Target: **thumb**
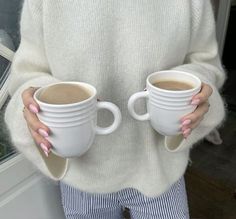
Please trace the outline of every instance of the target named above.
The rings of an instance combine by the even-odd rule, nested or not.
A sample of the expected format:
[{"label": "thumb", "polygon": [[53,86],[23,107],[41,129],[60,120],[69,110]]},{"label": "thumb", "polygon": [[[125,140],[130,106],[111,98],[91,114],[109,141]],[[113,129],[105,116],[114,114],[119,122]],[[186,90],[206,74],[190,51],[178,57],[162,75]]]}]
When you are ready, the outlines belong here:
[{"label": "thumb", "polygon": [[33,113],[37,113],[39,112],[39,108],[40,108],[36,101],[34,100],[33,96],[36,90],[40,88],[38,87],[30,87],[28,88],[22,92],[22,100],[24,105],[27,109]]}]

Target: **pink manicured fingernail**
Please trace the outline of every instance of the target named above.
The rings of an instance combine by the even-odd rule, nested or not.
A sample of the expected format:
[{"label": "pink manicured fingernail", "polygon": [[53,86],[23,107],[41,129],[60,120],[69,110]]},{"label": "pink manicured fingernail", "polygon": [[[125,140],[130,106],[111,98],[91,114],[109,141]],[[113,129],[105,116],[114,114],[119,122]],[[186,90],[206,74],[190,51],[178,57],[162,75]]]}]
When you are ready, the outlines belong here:
[{"label": "pink manicured fingernail", "polygon": [[184,134],[186,134],[190,132],[192,130],[190,128],[186,129],[183,133]]},{"label": "pink manicured fingernail", "polygon": [[183,133],[184,138],[187,139],[187,138],[190,134],[191,133],[191,129],[189,128],[190,129],[186,129]]},{"label": "pink manicured fingernail", "polygon": [[200,99],[196,99],[192,101],[191,104],[194,105],[198,105],[200,103]]},{"label": "pink manicured fingernail", "polygon": [[32,104],[29,105],[29,110],[34,113],[38,113],[38,111],[37,107],[36,107]]},{"label": "pink manicured fingernail", "polygon": [[39,134],[43,137],[48,137],[49,136],[47,132],[44,130],[40,128],[38,131]]},{"label": "pink manicured fingernail", "polygon": [[48,152],[44,151],[44,153],[46,156],[47,158],[48,156]]},{"label": "pink manicured fingernail", "polygon": [[189,125],[191,122],[191,120],[189,119],[187,119],[183,121],[182,126]]},{"label": "pink manicured fingernail", "polygon": [[188,136],[189,136],[191,132],[190,130],[188,133],[187,131],[184,135],[183,133],[183,136],[186,140]]},{"label": "pink manicured fingernail", "polygon": [[41,147],[43,151],[48,153],[49,151],[48,147],[46,145],[42,143],[41,142],[40,147]]},{"label": "pink manicured fingernail", "polygon": [[191,129],[190,128],[186,129],[183,133],[183,135],[188,135],[191,131]]},{"label": "pink manicured fingernail", "polygon": [[184,125],[181,129],[182,133],[189,128],[185,126]]}]

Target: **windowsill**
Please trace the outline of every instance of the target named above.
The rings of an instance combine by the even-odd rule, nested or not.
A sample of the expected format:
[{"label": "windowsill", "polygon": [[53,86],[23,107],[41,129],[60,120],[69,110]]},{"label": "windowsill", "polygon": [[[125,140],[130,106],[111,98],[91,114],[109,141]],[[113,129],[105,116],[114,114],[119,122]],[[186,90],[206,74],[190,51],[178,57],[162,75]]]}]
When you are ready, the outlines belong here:
[{"label": "windowsill", "polygon": [[24,155],[18,154],[14,154],[6,161],[1,163],[0,168],[0,197],[1,197],[9,191],[16,187],[24,181],[29,178],[37,172],[35,168],[22,156]]}]

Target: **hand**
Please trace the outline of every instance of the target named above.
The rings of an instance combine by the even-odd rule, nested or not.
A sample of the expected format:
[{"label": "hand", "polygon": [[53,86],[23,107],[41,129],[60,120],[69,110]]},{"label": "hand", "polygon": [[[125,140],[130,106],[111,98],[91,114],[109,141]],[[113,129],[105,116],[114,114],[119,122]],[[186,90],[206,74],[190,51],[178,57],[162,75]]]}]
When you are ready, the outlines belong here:
[{"label": "hand", "polygon": [[186,138],[190,135],[192,130],[197,127],[202,120],[203,120],[204,116],[208,111],[210,106],[208,100],[212,93],[212,89],[208,84],[202,83],[202,87],[200,92],[192,98],[192,100],[191,104],[196,105],[198,105],[197,106],[196,110],[192,113],[185,116],[181,119],[182,126],[181,130],[184,137],[185,138]]},{"label": "hand", "polygon": [[49,135],[50,130],[49,129],[49,128],[39,121],[39,120],[36,114],[37,113],[39,112],[39,106],[35,101],[33,97],[34,93],[38,89],[34,87],[30,87],[22,92],[22,98],[24,106],[25,106],[23,111],[24,117],[26,121],[31,134],[33,138],[37,145],[41,147],[47,157],[50,151],[51,145],[46,139]]}]

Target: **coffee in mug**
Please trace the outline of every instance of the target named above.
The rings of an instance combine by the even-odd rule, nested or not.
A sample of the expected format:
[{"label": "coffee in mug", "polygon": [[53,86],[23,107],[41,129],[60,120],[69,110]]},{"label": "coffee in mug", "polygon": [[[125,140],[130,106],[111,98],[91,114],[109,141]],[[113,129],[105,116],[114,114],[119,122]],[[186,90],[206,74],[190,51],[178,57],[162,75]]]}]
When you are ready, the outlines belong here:
[{"label": "coffee in mug", "polygon": [[157,81],[153,83],[154,86],[162,89],[169,90],[178,91],[185,90],[189,90],[195,87],[192,84],[184,82],[172,80],[159,80],[161,81]]},{"label": "coffee in mug", "polygon": [[79,85],[73,84],[67,84],[63,83],[65,84],[57,84],[50,86],[42,91],[38,97],[39,100],[45,103],[52,104],[68,104],[80,102],[89,98],[91,95],[88,90],[87,90],[83,87]]}]

